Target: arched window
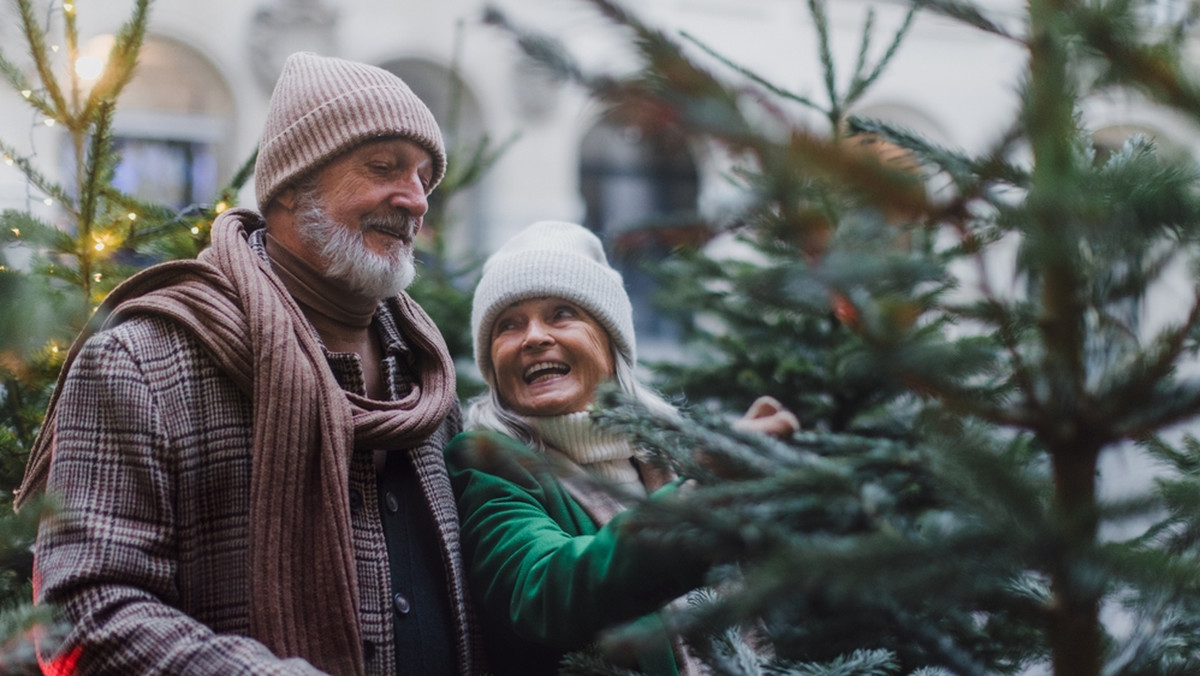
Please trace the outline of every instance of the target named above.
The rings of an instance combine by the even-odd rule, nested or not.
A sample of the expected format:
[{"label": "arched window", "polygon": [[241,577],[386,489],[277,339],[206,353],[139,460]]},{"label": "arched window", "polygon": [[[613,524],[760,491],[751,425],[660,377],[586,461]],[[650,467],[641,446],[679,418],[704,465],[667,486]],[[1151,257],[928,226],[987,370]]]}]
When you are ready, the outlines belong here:
[{"label": "arched window", "polygon": [[[121,153],[121,160],[115,171],[114,183],[118,188],[139,198],[179,208],[211,200],[222,185],[244,159],[232,156],[231,132],[234,128],[234,105],[231,90],[217,70],[206,58],[187,45],[164,37],[147,36],[139,56],[139,64],[134,77],[122,92],[113,127],[115,148]],[[87,46],[87,51],[105,55],[112,40],[110,36],[98,38]]]},{"label": "arched window", "polygon": [[662,261],[676,245],[701,243],[707,236],[697,216],[699,185],[697,167],[686,141],[682,136],[661,130],[646,135],[636,127],[623,126],[610,119],[603,119],[585,135],[581,145],[580,186],[586,209],[584,224],[599,235],[606,244],[612,263],[622,274],[633,305],[639,342],[653,348],[654,344],[671,343],[679,337],[679,327],[656,309],[654,303],[655,281],[647,266]]}]

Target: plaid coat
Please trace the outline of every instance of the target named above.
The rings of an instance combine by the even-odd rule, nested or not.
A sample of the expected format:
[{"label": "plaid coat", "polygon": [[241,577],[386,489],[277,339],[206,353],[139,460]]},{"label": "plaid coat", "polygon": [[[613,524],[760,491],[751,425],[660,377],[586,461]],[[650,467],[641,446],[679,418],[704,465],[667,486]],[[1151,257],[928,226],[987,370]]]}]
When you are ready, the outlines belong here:
[{"label": "plaid coat", "polygon": [[[62,502],[63,514],[40,529],[35,551],[35,592],[38,601],[56,605],[73,626],[58,659],[72,661],[80,674],[318,674],[302,659],[279,659],[248,636],[248,559],[251,404],[189,333],[168,320],[138,316],[92,337],[81,351],[63,386],[48,490]],[[356,563],[359,617],[368,674],[404,673],[403,656],[395,655],[387,551],[379,511],[371,450],[356,450],[351,463],[352,535]],[[471,670],[476,649],[461,566],[454,499],[440,450],[460,426],[457,409],[431,438],[410,452],[440,540],[460,673]],[[386,347],[385,364],[393,397],[407,389],[407,350],[393,318],[381,309],[375,317]],[[362,390],[362,373],[355,355],[328,355],[331,368],[345,389]],[[369,499],[353,501],[354,490]]]}]

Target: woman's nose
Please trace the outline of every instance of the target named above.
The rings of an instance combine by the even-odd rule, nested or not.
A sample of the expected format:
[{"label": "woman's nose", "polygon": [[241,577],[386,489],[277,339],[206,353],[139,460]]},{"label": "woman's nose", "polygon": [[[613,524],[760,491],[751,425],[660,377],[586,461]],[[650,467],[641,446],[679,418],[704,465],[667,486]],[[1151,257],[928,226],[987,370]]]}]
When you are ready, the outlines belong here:
[{"label": "woman's nose", "polygon": [[535,319],[527,322],[523,345],[528,347],[548,345],[553,342],[553,336],[546,325],[539,320]]}]

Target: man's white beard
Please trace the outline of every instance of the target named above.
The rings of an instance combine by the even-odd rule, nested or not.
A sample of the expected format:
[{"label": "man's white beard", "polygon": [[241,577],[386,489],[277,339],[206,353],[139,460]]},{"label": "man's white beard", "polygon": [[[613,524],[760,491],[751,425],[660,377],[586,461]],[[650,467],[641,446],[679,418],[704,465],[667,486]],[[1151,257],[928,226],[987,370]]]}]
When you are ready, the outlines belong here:
[{"label": "man's white beard", "polygon": [[412,245],[403,245],[384,255],[373,252],[365,244],[363,231],[382,224],[392,231],[406,230],[414,234],[417,226],[414,219],[397,213],[394,218],[364,219],[363,229],[354,229],[332,221],[327,214],[324,201],[315,189],[299,188],[296,197],[296,218],[300,237],[308,246],[313,248],[325,265],[325,275],[346,285],[349,290],[369,298],[382,299],[399,294],[415,280],[416,272]]}]

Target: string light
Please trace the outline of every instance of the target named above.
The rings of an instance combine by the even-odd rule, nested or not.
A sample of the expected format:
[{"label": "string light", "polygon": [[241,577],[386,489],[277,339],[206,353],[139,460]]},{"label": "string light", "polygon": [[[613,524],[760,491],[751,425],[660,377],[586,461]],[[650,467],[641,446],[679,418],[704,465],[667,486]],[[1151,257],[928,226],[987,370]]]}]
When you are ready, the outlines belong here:
[{"label": "string light", "polygon": [[76,60],[75,67],[76,74],[82,79],[88,81],[94,80],[98,78],[102,72],[104,67],[104,60],[96,56],[81,56]]},{"label": "string light", "polygon": [[101,273],[95,273],[93,276],[93,281],[96,282],[100,282],[102,278],[102,277]]},{"label": "string light", "polygon": [[57,354],[59,351],[59,346],[56,344],[51,344],[51,349],[52,353]]},{"label": "string light", "polygon": [[54,118],[45,118],[44,123],[47,127],[51,127],[55,125],[56,122]]},{"label": "string light", "polygon": [[53,199],[49,197],[47,197],[43,199],[43,203],[48,206],[52,205],[53,203]]},{"label": "string light", "polygon": [[97,241],[94,246],[95,251],[101,251],[105,248],[105,244],[102,242]]},{"label": "string light", "polygon": [[133,212],[130,212],[127,217],[131,221],[136,221],[137,219],[137,214]]},{"label": "string light", "polygon": [[26,99],[30,98],[32,94],[32,90],[26,89],[20,91],[21,96]]},{"label": "string light", "polygon": [[75,7],[73,3],[64,3],[63,8],[64,12],[69,14],[74,12]]},{"label": "string light", "polygon": [[13,227],[11,231],[15,237],[20,237],[21,233],[19,228]]},{"label": "string light", "polygon": [[200,231],[199,227],[195,226],[193,226],[190,230],[190,232],[194,235],[199,235]]},{"label": "string light", "polygon": [[14,163],[14,159],[10,156],[6,154],[4,155],[3,156],[3,160],[8,166],[12,166]]},{"label": "string light", "polygon": [[215,209],[217,213],[221,213],[229,208],[227,202],[222,201],[215,204]]},{"label": "string light", "polygon": [[52,52],[56,53],[59,51],[60,47],[59,45],[51,45],[51,48]]}]

